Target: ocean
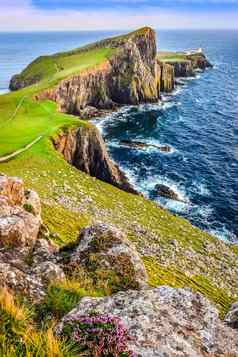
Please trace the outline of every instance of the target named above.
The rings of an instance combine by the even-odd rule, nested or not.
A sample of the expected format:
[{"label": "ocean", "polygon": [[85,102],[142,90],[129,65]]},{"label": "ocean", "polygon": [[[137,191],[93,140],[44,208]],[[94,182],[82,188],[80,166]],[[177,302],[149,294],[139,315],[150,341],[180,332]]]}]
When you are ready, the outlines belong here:
[{"label": "ocean", "polygon": [[[214,67],[203,73],[198,73],[196,77],[183,80],[172,94],[163,96],[163,102],[156,104],[124,107],[119,111],[97,122],[105,140],[111,156],[127,174],[130,180],[139,191],[144,193],[147,197],[158,202],[173,213],[184,217],[197,226],[224,240],[238,241],[238,80],[238,31],[158,31],[158,49],[163,50],[181,50],[202,47]],[[0,93],[6,93],[11,75],[18,73],[37,56],[70,49],[113,35],[119,32],[93,32],[12,33],[0,33]],[[167,144],[173,148],[171,153],[162,153],[154,147],[143,149],[128,148],[119,143],[126,138],[156,145]],[[156,196],[155,187],[159,183],[167,184],[186,202],[177,202]]]}]

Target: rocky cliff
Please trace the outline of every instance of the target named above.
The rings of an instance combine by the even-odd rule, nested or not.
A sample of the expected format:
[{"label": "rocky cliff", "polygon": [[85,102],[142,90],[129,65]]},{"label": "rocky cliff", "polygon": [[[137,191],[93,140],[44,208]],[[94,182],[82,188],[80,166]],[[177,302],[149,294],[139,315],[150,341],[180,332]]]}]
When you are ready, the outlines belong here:
[{"label": "rocky cliff", "polygon": [[66,133],[62,133],[53,141],[56,148],[64,157],[66,161],[80,170],[90,175],[124,190],[131,193],[136,193],[123,172],[119,168],[109,157],[102,137],[97,128],[96,129],[93,125],[70,130]]},{"label": "rocky cliff", "polygon": [[174,66],[168,63],[164,63],[157,60],[157,78],[159,78],[159,82],[160,92],[163,92],[168,93],[173,91],[175,87],[175,73]]},{"label": "rocky cliff", "polygon": [[100,46],[107,46],[115,48],[115,53],[102,63],[94,68],[87,69],[71,77],[61,81],[57,86],[43,92],[35,97],[38,99],[48,98],[57,102],[59,111],[78,115],[82,115],[87,107],[94,107],[98,109],[112,109],[119,105],[128,104],[136,104],[150,102],[157,102],[159,94],[155,79],[156,75],[155,65],[156,59],[156,43],[154,31],[149,28],[142,30],[121,38],[99,43]]}]

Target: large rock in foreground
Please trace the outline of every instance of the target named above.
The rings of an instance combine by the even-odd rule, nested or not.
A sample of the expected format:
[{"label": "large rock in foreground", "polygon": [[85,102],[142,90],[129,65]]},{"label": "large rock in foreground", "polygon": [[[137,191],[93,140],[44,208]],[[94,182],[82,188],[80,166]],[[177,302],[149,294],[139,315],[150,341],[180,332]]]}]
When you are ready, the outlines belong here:
[{"label": "large rock in foreground", "polygon": [[217,310],[203,297],[199,294],[195,294],[188,290],[180,289],[175,289],[168,287],[162,286],[157,288],[139,291],[133,291],[121,292],[110,297],[100,298],[83,298],[76,308],[63,318],[57,329],[57,333],[61,333],[67,321],[72,321],[74,317],[85,316],[89,316],[93,313],[105,316],[115,316],[120,318],[127,329],[131,339],[129,342],[129,350],[133,351],[137,356],[148,357],[206,357],[210,356],[217,357],[227,356],[234,357],[238,355],[238,332],[226,326],[219,318]]},{"label": "large rock in foreground", "polygon": [[36,192],[29,190],[25,190],[22,180],[16,177],[9,177],[5,175],[0,175],[0,288],[5,287],[34,301],[39,301],[44,297],[47,284],[53,281],[62,280],[65,278],[63,270],[55,263],[55,256],[58,250],[51,243],[43,239],[39,239],[39,235],[41,224],[41,206],[39,197]]},{"label": "large rock in foreground", "polygon": [[25,192],[22,180],[14,177],[8,177],[5,175],[0,175],[0,247],[5,248],[31,248],[34,244],[38,235],[41,223],[41,216],[40,201],[37,193],[29,190]]},{"label": "large rock in foreground", "polygon": [[90,272],[97,274],[103,271],[114,277],[118,287],[123,290],[130,288],[141,288],[146,286],[147,278],[147,274],[142,261],[139,255],[136,251],[132,243],[126,239],[125,235],[115,227],[103,224],[97,224],[81,230],[74,250],[71,255],[69,266],[77,268],[77,266],[82,265]]}]

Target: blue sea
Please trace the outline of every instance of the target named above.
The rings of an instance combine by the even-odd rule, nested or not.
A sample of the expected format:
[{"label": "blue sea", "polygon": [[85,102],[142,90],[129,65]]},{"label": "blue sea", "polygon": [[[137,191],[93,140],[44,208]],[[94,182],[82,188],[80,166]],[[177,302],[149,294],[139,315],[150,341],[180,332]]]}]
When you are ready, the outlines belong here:
[{"label": "blue sea", "polygon": [[[187,78],[171,95],[163,96],[163,102],[153,105],[142,105],[138,107],[125,107],[97,123],[103,134],[112,157],[128,175],[135,187],[149,198],[156,201],[175,214],[183,216],[197,226],[224,240],[238,241],[238,100],[238,31],[176,31],[158,31],[158,49],[163,50],[181,50],[202,47],[215,68],[197,74],[196,78]],[[75,32],[51,33],[0,34],[0,93],[6,92],[10,78],[14,74],[20,71],[37,56],[74,48],[117,33],[118,32]],[[137,149],[125,147],[119,144],[122,139],[130,139],[158,145],[167,144],[174,148],[170,154],[162,153],[156,148]],[[186,203],[178,202],[157,197],[154,186],[159,183],[163,183],[175,190]]]}]

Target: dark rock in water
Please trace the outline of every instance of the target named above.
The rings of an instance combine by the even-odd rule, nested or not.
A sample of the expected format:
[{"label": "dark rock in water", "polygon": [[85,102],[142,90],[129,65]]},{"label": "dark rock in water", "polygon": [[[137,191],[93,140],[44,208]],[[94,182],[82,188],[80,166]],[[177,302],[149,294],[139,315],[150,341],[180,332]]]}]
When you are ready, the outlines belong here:
[{"label": "dark rock in water", "polygon": [[172,150],[170,146],[166,145],[162,146],[159,147],[160,151],[168,153],[172,152]]},{"label": "dark rock in water", "polygon": [[147,144],[139,141],[123,140],[121,140],[120,143],[122,145],[128,146],[134,148],[144,148],[149,146],[151,146]]},{"label": "dark rock in water", "polygon": [[138,141],[126,140],[121,140],[120,143],[122,145],[138,149],[148,148],[149,147],[153,147],[158,149],[162,152],[166,152],[168,153],[172,152],[172,150],[170,146],[166,145],[161,146],[153,144],[149,144],[142,142]]},{"label": "dark rock in water", "polygon": [[158,195],[169,199],[183,202],[180,198],[176,192],[175,192],[169,187],[163,184],[158,184],[155,186],[155,190],[157,194]]}]

